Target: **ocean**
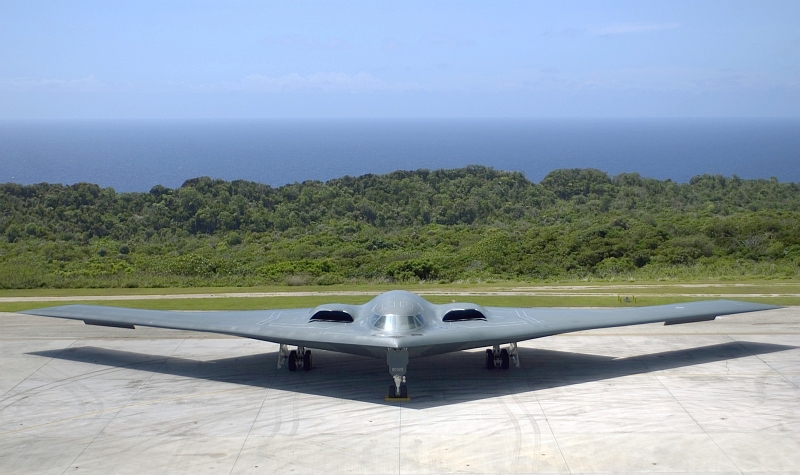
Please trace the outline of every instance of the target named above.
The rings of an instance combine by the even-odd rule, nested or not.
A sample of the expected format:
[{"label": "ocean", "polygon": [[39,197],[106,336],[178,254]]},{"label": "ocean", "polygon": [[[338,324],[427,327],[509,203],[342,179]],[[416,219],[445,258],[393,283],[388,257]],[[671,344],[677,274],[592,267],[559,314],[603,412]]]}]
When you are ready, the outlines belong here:
[{"label": "ocean", "polygon": [[695,175],[707,173],[800,182],[800,119],[637,119],[569,120],[521,119],[363,120],[217,120],[0,122],[0,181],[27,184],[43,182],[60,183],[92,182],[121,191],[147,191],[157,184],[175,188],[191,177],[208,176],[229,180],[245,179],[277,186],[303,180],[326,180],[347,175],[378,174],[398,170],[453,168],[476,164],[524,173],[528,179],[538,182],[551,170],[562,168],[597,168],[613,175],[623,172],[637,172],[643,176],[685,182]]}]

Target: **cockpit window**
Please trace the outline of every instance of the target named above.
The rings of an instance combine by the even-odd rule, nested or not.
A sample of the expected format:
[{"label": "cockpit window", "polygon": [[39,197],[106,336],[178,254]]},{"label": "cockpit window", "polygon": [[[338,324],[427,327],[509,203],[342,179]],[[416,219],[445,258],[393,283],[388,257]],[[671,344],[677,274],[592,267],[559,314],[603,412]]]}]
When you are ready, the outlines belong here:
[{"label": "cockpit window", "polygon": [[410,316],[388,315],[374,315],[372,325],[376,328],[386,331],[408,331],[422,326],[423,324],[421,316],[417,315]]},{"label": "cockpit window", "polygon": [[372,309],[372,316],[369,323],[375,328],[382,331],[391,332],[403,332],[410,331],[423,326],[426,323],[423,317],[424,311],[422,305],[411,296],[398,291],[399,292],[389,293],[384,298],[378,299]]}]

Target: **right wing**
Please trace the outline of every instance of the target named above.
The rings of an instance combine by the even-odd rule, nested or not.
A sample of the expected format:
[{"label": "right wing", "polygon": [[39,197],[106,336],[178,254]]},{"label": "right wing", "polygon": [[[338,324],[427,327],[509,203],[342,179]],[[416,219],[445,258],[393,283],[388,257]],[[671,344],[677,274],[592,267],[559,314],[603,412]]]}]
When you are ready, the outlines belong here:
[{"label": "right wing", "polygon": [[[521,319],[533,322],[537,329],[531,333],[536,337],[593,329],[662,322],[666,325],[688,323],[713,320],[718,316],[776,309],[781,307],[764,304],[725,300],[716,300],[712,301],[700,301],[654,306],[599,309],[503,308],[494,307],[489,311],[507,314],[512,312]],[[526,332],[522,331],[524,337]]]},{"label": "right wing", "polygon": [[489,314],[485,320],[444,323],[435,331],[428,332],[424,337],[417,340],[407,337],[401,346],[416,346],[429,345],[420,354],[428,355],[522,341],[559,334],[584,330],[662,322],[666,324],[676,324],[712,320],[718,316],[780,308],[775,306],[755,303],[722,300],[693,302],[656,306],[598,309],[537,308],[484,307]]}]

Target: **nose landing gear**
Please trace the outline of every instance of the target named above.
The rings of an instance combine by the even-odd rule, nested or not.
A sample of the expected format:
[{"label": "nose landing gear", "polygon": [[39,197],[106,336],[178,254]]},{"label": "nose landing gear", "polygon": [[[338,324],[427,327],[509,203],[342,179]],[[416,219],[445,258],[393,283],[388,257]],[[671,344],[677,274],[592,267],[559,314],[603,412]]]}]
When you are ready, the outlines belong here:
[{"label": "nose landing gear", "polygon": [[389,392],[387,396],[387,400],[397,400],[395,399],[409,400],[407,388],[406,383],[405,385],[406,380],[405,376],[394,376],[393,378],[395,382],[390,385]]},{"label": "nose landing gear", "polygon": [[387,351],[387,363],[389,367],[389,372],[395,382],[390,386],[389,393],[385,398],[386,401],[398,402],[405,402],[410,401],[406,385],[406,379],[405,375],[408,362],[408,351],[406,348],[402,349],[395,349],[389,348]]}]

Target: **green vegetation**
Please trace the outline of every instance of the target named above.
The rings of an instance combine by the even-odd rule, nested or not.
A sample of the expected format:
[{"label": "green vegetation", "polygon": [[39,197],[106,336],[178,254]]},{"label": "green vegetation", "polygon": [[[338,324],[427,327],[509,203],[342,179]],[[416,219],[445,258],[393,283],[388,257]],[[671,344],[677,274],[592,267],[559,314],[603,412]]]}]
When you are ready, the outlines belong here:
[{"label": "green vegetation", "polygon": [[[192,311],[235,310],[251,310],[293,308],[312,308],[318,305],[333,302],[351,304],[362,304],[369,301],[370,297],[352,297],[307,296],[303,297],[199,299],[132,300],[116,300],[67,302],[52,303],[48,302],[0,303],[0,312],[17,312],[32,309],[68,304],[99,305],[143,309]],[[485,306],[514,307],[621,307],[634,305],[620,304],[613,297],[538,297],[516,296],[502,297],[480,296],[459,297],[457,301],[467,301]],[[655,297],[636,304],[636,306],[655,305],[702,300],[708,300],[700,298]],[[749,298],[740,300],[787,306],[800,304],[800,298]],[[432,303],[451,303],[451,298],[423,296]]]},{"label": "green vegetation", "polygon": [[0,185],[0,288],[205,287],[373,283],[607,280],[712,279],[797,279],[800,275],[800,188],[799,184],[702,175],[685,184],[644,178],[632,173],[612,177],[592,169],[555,170],[537,185],[520,174],[473,166],[454,170],[421,170],[297,183],[277,188],[251,182],[194,178],[175,190],[156,185],[149,193],[120,193],[93,185]]},{"label": "green vegetation", "polygon": [[[522,286],[518,283],[494,284],[444,284],[430,283],[400,284],[362,284],[321,287],[281,287],[277,286],[249,288],[113,289],[40,289],[0,291],[0,312],[13,312],[35,308],[78,303],[83,304],[167,310],[242,310],[309,307],[332,302],[359,304],[365,303],[375,295],[391,289],[402,288],[416,292],[433,303],[445,303],[453,301],[467,301],[489,306],[547,307],[620,307],[654,305],[719,298],[743,300],[778,305],[800,305],[800,281],[762,281],[727,283],[675,282],[626,283],[612,282],[544,285],[540,284]],[[620,297],[634,297],[636,301],[624,301]]]}]

